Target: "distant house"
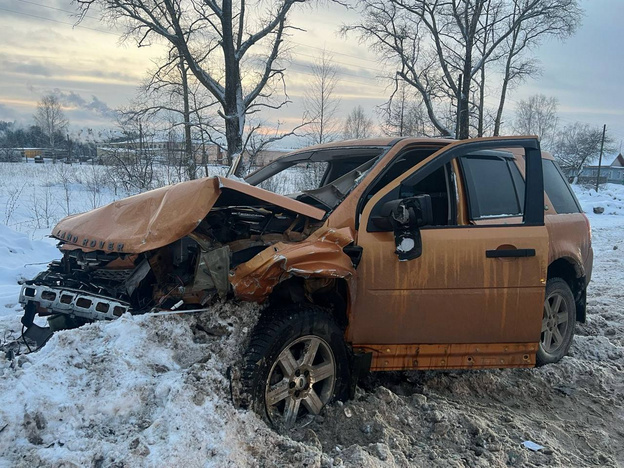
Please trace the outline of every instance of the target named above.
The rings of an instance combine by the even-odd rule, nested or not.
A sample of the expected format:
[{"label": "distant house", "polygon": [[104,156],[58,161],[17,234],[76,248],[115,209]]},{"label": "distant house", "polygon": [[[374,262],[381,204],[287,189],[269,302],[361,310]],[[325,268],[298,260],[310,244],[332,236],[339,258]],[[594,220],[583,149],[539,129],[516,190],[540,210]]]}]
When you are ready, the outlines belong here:
[{"label": "distant house", "polygon": [[[132,139],[116,142],[110,142],[97,147],[97,156],[99,160],[106,162],[113,158],[122,159],[133,156],[139,151],[143,154],[148,155],[159,161],[166,163],[177,161],[184,157],[185,145],[182,141],[163,140],[147,139],[144,140]],[[198,164],[226,164],[226,158],[224,153],[219,146],[209,143],[203,145],[199,142],[193,141],[192,146],[192,150]]]},{"label": "distant house", "polygon": [[[110,142],[97,147],[97,159],[107,164],[112,158],[123,159],[134,157],[139,151],[143,154],[151,156],[155,160],[165,163],[175,163],[184,157],[185,145],[183,141],[160,140],[146,138],[145,140],[132,139],[115,142]],[[193,141],[192,150],[198,164],[208,164],[227,165],[227,156],[220,146],[213,143],[202,144],[198,141]],[[290,152],[285,150],[262,150],[255,155],[253,168],[263,166]],[[245,161],[250,157],[249,153],[245,152]]]},{"label": "distant house", "polygon": [[[609,166],[604,165],[600,167],[600,183],[611,183],[624,184],[624,156],[620,153]],[[598,165],[588,165],[590,166],[585,166],[579,176],[579,182],[595,182],[598,175]]]}]

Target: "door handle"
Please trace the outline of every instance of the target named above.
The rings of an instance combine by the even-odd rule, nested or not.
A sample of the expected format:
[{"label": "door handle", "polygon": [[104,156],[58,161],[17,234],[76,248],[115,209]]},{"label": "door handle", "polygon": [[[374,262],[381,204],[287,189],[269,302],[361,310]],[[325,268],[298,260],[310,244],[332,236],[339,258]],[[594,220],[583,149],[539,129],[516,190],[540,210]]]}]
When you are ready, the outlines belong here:
[{"label": "door handle", "polygon": [[532,257],[536,255],[535,249],[498,249],[494,250],[486,250],[486,258],[498,258],[521,257]]}]

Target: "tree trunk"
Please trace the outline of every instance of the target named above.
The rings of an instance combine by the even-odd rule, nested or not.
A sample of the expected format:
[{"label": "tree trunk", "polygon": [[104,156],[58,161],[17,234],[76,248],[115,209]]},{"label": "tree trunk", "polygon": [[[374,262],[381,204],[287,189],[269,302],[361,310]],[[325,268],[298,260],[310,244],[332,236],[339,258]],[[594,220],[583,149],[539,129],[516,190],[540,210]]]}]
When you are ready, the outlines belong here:
[{"label": "tree trunk", "polygon": [[512,44],[505,65],[505,70],[499,103],[495,123],[493,136],[499,136],[502,123],[502,116],[506,99],[506,94],[508,89],[511,71],[511,67],[518,36],[518,31],[516,30],[512,36]]},{"label": "tree trunk", "polygon": [[466,59],[464,65],[464,71],[460,85],[461,92],[459,98],[460,105],[459,112],[459,132],[458,139],[469,139],[469,127],[470,123],[469,116],[469,100],[471,77],[471,52],[469,51],[466,56]]},{"label": "tree trunk", "polygon": [[479,106],[478,113],[479,111],[478,122],[478,132],[477,136],[482,138],[484,131],[484,109],[485,105],[484,101],[485,87],[485,62],[481,69],[481,79],[479,93]]},{"label": "tree trunk", "polygon": [[[225,59],[225,88],[223,109],[225,120],[225,129],[227,145],[227,156],[228,164],[231,165],[235,156],[242,152],[243,147],[242,134],[244,129],[245,121],[245,112],[241,85],[240,70],[240,66],[236,56],[236,52],[232,27],[232,0],[223,0],[223,13],[222,28],[223,32],[222,45],[223,52]],[[243,169],[244,164],[239,164],[238,168],[235,175],[240,176],[240,173]]]},{"label": "tree trunk", "polygon": [[191,114],[189,100],[189,90],[187,74],[187,68],[183,57],[181,54],[179,67],[182,80],[183,96],[183,102],[184,108],[183,112],[185,139],[185,165],[188,178],[192,180],[196,178],[196,163],[193,152],[191,130]]}]

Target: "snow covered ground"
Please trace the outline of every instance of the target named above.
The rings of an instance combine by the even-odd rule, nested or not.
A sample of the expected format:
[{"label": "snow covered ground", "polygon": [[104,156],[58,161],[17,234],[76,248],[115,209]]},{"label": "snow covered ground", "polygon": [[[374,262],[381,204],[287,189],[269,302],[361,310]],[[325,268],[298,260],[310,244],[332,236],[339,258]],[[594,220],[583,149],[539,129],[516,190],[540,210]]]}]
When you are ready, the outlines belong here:
[{"label": "snow covered ground", "polygon": [[[222,305],[200,316],[130,317],[57,333],[41,351],[9,359],[0,352],[0,467],[149,466],[346,466],[353,467],[402,466],[624,466],[624,186],[607,185],[599,193],[580,187],[574,187],[591,221],[595,256],[593,280],[588,291],[588,323],[578,325],[571,353],[559,363],[537,369],[393,373],[373,375],[351,402],[333,404],[305,428],[282,435],[276,434],[254,414],[231,406],[227,367],[236,360],[258,312],[253,306]],[[42,238],[49,230],[37,225],[26,197],[20,197],[5,225],[0,225],[0,340],[5,343],[19,337],[18,279],[32,276],[58,253],[50,239]],[[28,178],[17,174],[12,178],[0,177],[0,223],[8,214],[1,209],[10,206],[12,188]],[[52,183],[58,210],[63,213],[64,187]],[[530,439],[546,448],[535,453],[520,445]],[[77,182],[71,193],[90,193]],[[606,208],[603,214],[592,213],[594,205]],[[34,193],[45,193],[45,187],[32,185]],[[103,192],[102,201],[114,198],[114,194]]]}]

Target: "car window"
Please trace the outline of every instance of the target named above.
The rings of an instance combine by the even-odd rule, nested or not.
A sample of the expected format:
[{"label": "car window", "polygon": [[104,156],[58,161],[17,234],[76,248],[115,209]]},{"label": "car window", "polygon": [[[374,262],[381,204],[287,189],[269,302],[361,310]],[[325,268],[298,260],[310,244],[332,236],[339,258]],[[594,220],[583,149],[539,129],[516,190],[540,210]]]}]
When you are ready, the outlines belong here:
[{"label": "car window", "polygon": [[261,188],[283,195],[315,189],[319,187],[327,170],[329,162],[321,162],[303,161],[281,171],[268,178],[259,184]]},{"label": "car window", "polygon": [[471,219],[480,219],[494,217],[519,216],[523,214],[524,198],[524,183],[513,159],[494,156],[475,156],[471,155],[460,158],[463,171],[465,175],[470,214]]},{"label": "car window", "polygon": [[407,183],[402,183],[400,187],[399,198],[406,198],[425,194],[429,195],[431,199],[433,219],[433,226],[446,226],[456,224],[456,219],[453,219],[454,208],[456,201],[451,195],[449,174],[452,166],[448,164],[439,168],[422,180],[414,185]]},{"label": "car window", "polygon": [[368,201],[380,190],[402,174],[406,173],[410,169],[415,166],[440,149],[438,146],[433,148],[419,148],[408,150],[398,155],[388,166],[366,192],[365,200]]},{"label": "car window", "polygon": [[448,163],[439,167],[425,177],[421,179],[412,175],[404,179],[400,185],[387,194],[373,206],[367,227],[368,232],[377,232],[384,229],[374,225],[372,219],[380,214],[385,203],[399,199],[408,198],[419,195],[429,195],[431,200],[432,214],[433,223],[430,227],[447,226],[456,225],[457,219],[457,202],[455,181],[451,163]]},{"label": "car window", "polygon": [[542,164],[544,177],[544,188],[553,205],[554,209],[560,214],[573,213],[579,213],[581,211],[570,188],[563,175],[558,168],[554,160],[542,160]]}]

